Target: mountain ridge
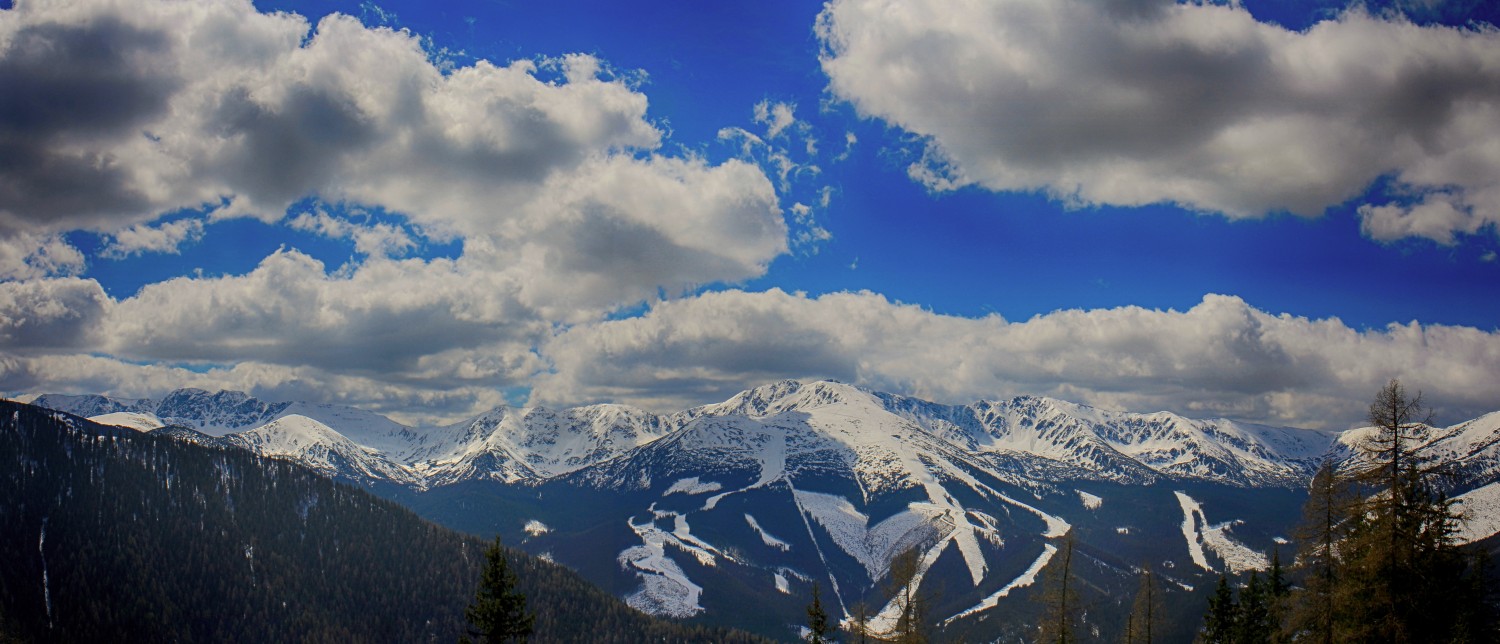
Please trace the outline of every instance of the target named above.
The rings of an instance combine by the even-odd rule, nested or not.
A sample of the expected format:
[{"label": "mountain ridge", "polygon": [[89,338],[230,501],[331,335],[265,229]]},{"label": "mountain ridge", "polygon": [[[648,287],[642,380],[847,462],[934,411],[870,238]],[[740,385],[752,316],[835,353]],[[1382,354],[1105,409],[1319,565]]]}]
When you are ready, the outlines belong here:
[{"label": "mountain ridge", "polygon": [[[752,419],[854,399],[923,428],[927,433],[980,459],[1046,479],[1092,478],[1140,484],[1161,480],[1210,480],[1251,487],[1303,485],[1323,459],[1347,457],[1348,436],[1359,435],[1361,428],[1341,432],[1260,425],[1224,419],[1199,420],[1164,411],[1146,413],[1113,411],[1042,396],[1023,396],[958,405],[935,403],[904,395],[878,392],[834,381],[799,382],[788,379],[743,391],[724,401],[661,415],[625,405],[606,403],[567,408],[501,406],[453,424],[409,426],[360,408],[301,402],[264,402],[240,392],[178,389],[158,400],[42,394],[32,404],[94,418],[112,414],[153,414],[163,424],[184,426],[215,437],[242,434],[292,415],[310,418],[367,452],[369,461],[354,467],[368,478],[385,478],[400,484],[429,488],[477,478],[516,483],[535,483],[557,478],[618,457],[680,431],[705,417],[744,416]],[[1476,438],[1500,446],[1500,431]],[[1440,432],[1448,443],[1463,442],[1451,432]],[[250,449],[260,449],[258,441],[241,441]]]},{"label": "mountain ridge", "polygon": [[[992,615],[1026,620],[1039,575],[1065,536],[1076,538],[1101,601],[1133,591],[1133,576],[1148,563],[1184,597],[1207,590],[1219,573],[1264,569],[1273,551],[1287,544],[1310,476],[1327,459],[1348,468],[1359,466],[1357,445],[1369,428],[1337,432],[1272,427],[1228,420],[1194,420],[1175,414],[1118,412],[1032,395],[952,406],[830,381],[779,381],[743,391],[720,402],[662,415],[609,403],[571,408],[500,407],[457,423],[411,428],[369,412],[336,406],[261,402],[241,395],[189,393],[173,408],[154,412],[216,431],[231,422],[262,423],[212,438],[190,427],[159,428],[192,441],[222,441],[264,456],[290,459],[363,485],[460,530],[500,534],[526,550],[572,567],[637,608],[663,616],[705,618],[783,638],[786,624],[740,615],[748,601],[774,608],[772,614],[796,614],[812,583],[822,583],[833,616],[849,618],[857,604],[868,605],[878,627],[895,620],[886,568],[894,554],[914,549],[920,562],[911,586],[944,588],[932,615],[947,627],[996,634]],[[1448,492],[1482,518],[1467,525],[1462,540],[1476,542],[1500,531],[1494,508],[1500,507],[1500,412],[1429,431],[1424,450],[1455,462],[1461,475]],[[152,403],[39,396],[94,411]]]}]

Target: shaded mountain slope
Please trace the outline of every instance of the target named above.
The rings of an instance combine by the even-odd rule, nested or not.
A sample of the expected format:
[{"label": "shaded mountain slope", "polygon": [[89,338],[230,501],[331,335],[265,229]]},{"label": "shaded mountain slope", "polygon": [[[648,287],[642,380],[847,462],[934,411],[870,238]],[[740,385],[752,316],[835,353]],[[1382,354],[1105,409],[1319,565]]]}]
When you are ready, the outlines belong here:
[{"label": "shaded mountain slope", "polygon": [[[485,543],[423,521],[399,505],[332,481],[291,462],[264,458],[243,450],[207,447],[123,428],[110,427],[28,405],[0,401],[0,552],[0,611],[7,634],[29,641],[231,641],[378,642],[452,641],[464,628],[463,612],[476,586]],[[633,610],[563,568],[512,551],[512,560],[536,616],[539,641],[750,641],[747,635],[656,620]]]}]

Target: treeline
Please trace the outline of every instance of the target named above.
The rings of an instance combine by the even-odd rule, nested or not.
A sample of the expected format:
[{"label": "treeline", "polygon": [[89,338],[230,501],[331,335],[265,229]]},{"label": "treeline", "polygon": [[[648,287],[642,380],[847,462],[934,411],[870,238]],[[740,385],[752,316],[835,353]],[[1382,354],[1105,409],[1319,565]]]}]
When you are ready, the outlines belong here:
[{"label": "treeline", "polygon": [[[466,631],[465,608],[473,599],[485,558],[486,543],[425,522],[406,509],[287,462],[109,427],[26,405],[0,401],[0,553],[0,641],[148,641],[451,642]],[[534,641],[637,642],[757,641],[745,633],[667,622],[637,612],[564,568],[509,550],[508,560],[535,616]]]},{"label": "treeline", "polygon": [[[1232,578],[1223,574],[1209,597],[1194,639],[1207,644],[1333,643],[1475,643],[1500,641],[1488,550],[1460,547],[1456,540],[1462,516],[1447,492],[1458,473],[1422,449],[1429,439],[1431,417],[1419,394],[1411,397],[1395,379],[1378,393],[1368,412],[1373,431],[1356,447],[1356,457],[1339,466],[1328,462],[1314,476],[1295,537],[1292,563],[1284,567],[1280,551],[1272,553],[1270,570]],[[1095,641],[1156,642],[1185,640],[1178,625],[1169,621],[1155,575],[1148,567],[1139,572],[1141,584],[1118,636],[1100,630],[1101,618],[1087,619],[1072,566],[1074,547],[1071,536],[1058,543],[1058,552],[1047,568],[1038,601],[1040,617],[1026,629],[1024,640],[1055,644]],[[924,633],[912,638],[899,633],[892,640],[910,642],[928,641]]]},{"label": "treeline", "polygon": [[1213,643],[1246,642],[1500,642],[1492,594],[1487,584],[1489,562],[1485,550],[1464,551],[1455,542],[1461,516],[1446,492],[1450,464],[1438,461],[1421,450],[1431,418],[1418,395],[1410,398],[1400,383],[1394,380],[1379,392],[1370,408],[1369,421],[1376,431],[1360,445],[1360,464],[1342,471],[1326,463],[1313,479],[1297,537],[1297,551],[1291,586],[1282,580],[1277,567],[1265,582],[1253,574],[1236,592],[1222,577],[1205,619],[1202,641]]}]

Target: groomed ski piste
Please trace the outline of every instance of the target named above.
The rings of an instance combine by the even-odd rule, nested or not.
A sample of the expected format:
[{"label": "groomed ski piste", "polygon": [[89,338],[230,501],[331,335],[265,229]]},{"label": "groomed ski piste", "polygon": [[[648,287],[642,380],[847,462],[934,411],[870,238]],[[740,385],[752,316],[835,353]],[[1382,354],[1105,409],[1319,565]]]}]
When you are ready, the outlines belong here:
[{"label": "groomed ski piste", "polygon": [[1175,495],[1184,513],[1182,529],[1193,563],[1206,571],[1218,572],[1207,560],[1205,550],[1211,551],[1223,561],[1229,573],[1234,574],[1250,571],[1262,571],[1270,568],[1270,562],[1264,555],[1233,539],[1228,535],[1233,526],[1243,522],[1235,520],[1214,524],[1208,524],[1200,503],[1182,491],[1175,491]]}]

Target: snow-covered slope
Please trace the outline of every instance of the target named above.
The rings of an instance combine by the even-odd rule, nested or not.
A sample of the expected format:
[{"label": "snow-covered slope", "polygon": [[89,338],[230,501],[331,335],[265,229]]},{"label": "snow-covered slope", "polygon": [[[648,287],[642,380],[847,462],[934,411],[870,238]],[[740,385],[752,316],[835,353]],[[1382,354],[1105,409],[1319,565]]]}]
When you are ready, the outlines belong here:
[{"label": "snow-covered slope", "polygon": [[489,479],[507,482],[536,482],[557,477],[612,458],[666,435],[670,427],[661,417],[623,405],[594,405],[558,411],[542,408],[517,408],[501,407],[456,424],[410,432],[417,438],[400,454],[435,485],[473,479]]},{"label": "snow-covered slope", "polygon": [[166,426],[163,422],[152,413],[148,412],[142,412],[120,411],[103,414],[97,416],[89,417],[89,420],[106,425],[122,426],[144,432],[148,432]]},{"label": "snow-covered slope", "polygon": [[[1137,566],[1147,561],[1185,590],[1220,572],[1260,569],[1295,519],[1302,488],[1323,459],[1351,463],[1370,428],[1335,433],[1186,418],[1172,413],[1127,413],[1032,396],[951,406],[833,382],[782,381],[742,392],[725,401],[664,416],[617,404],[564,409],[501,407],[454,424],[409,427],[368,411],[334,405],[261,401],[241,393],[180,390],[158,400],[127,400],[90,396],[40,396],[37,403],[145,429],[155,420],[165,435],[298,461],[346,480],[404,485],[476,531],[507,529],[505,512],[524,512],[511,527],[523,546],[585,571],[647,611],[680,616],[711,614],[746,598],[723,590],[762,587],[767,597],[792,599],[816,582],[824,584],[834,617],[848,617],[854,604],[867,603],[878,626],[895,619],[885,578],[892,556],[914,549],[918,561],[914,584],[938,578],[952,594],[936,620],[979,621],[1017,596],[1033,592],[1039,572],[1069,533],[1082,541],[1103,585],[1114,575],[1130,584]],[[1477,540],[1500,530],[1500,412],[1429,432],[1422,450],[1457,471],[1451,491],[1472,515],[1463,537]]]},{"label": "snow-covered slope", "polygon": [[257,453],[269,456],[289,458],[326,473],[356,479],[377,479],[409,484],[417,482],[417,478],[408,468],[392,461],[379,451],[358,445],[321,422],[304,416],[294,414],[279,418],[258,428],[224,437],[232,444],[237,444]]},{"label": "snow-covered slope", "polygon": [[[332,433],[404,467],[399,481],[422,488],[475,479],[534,483],[556,479],[685,432],[702,436],[677,438],[659,448],[714,450],[723,435],[704,419],[774,419],[774,427],[802,427],[790,440],[812,440],[823,447],[802,446],[798,468],[851,469],[859,485],[868,490],[916,486],[916,475],[897,466],[914,455],[937,455],[971,469],[981,469],[1013,485],[1042,489],[1050,482],[1087,480],[1140,485],[1165,480],[1214,482],[1246,487],[1301,487],[1323,458],[1350,459],[1368,428],[1338,433],[1255,425],[1226,420],[1195,420],[1165,412],[1145,414],[1104,410],[1049,398],[1028,396],[962,405],[944,405],[828,381],[809,383],[783,381],[744,391],[723,402],[662,416],[623,405],[600,404],[568,409],[500,407],[470,419],[446,426],[408,427],[373,412],[345,406],[299,402],[265,402],[240,392],[181,389],[158,400],[46,394],[36,398],[33,404],[145,430],[164,425],[182,426],[215,436],[247,432],[291,415],[316,420]],[[1457,494],[1500,478],[1500,416],[1500,412],[1431,432],[1425,451],[1455,465],[1464,481],[1453,490]]]}]

